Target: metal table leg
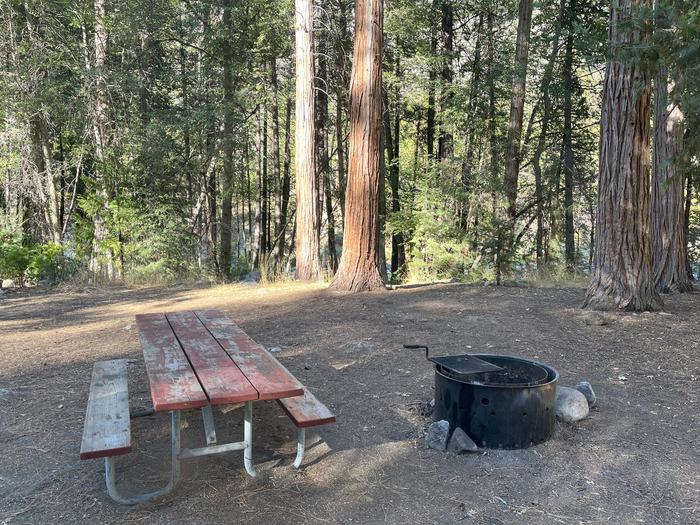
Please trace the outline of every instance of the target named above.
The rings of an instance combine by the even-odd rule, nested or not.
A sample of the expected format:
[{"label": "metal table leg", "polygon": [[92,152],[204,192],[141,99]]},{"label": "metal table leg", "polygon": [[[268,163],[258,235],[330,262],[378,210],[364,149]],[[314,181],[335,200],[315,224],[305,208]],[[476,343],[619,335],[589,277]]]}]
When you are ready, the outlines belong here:
[{"label": "metal table leg", "polygon": [[160,489],[152,492],[134,496],[126,497],[120,494],[116,486],[116,478],[115,474],[116,466],[114,457],[105,457],[105,475],[108,493],[112,499],[118,503],[125,505],[133,505],[146,502],[154,498],[168,494],[173,490],[179,481],[180,469],[179,461],[180,447],[180,411],[171,411],[171,462],[172,462],[170,479],[167,485]]},{"label": "metal table leg", "polygon": [[255,477],[257,475],[252,462],[252,437],[253,433],[252,424],[252,402],[248,401],[245,406],[244,421],[244,465],[247,472],[251,477]]},{"label": "metal table leg", "polygon": [[298,428],[297,445],[297,454],[293,465],[295,468],[299,468],[303,460],[305,449],[305,428]]}]

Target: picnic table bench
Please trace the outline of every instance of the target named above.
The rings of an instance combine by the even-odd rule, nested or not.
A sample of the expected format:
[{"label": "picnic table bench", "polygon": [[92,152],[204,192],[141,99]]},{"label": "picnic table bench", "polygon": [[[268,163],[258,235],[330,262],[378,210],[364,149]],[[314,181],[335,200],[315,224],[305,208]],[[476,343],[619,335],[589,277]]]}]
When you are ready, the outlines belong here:
[{"label": "picnic table bench", "polygon": [[[131,497],[123,496],[116,488],[115,457],[132,452],[126,359],[96,362],[93,369],[80,454],[81,459],[105,458],[105,476],[109,495],[117,502],[128,505],[144,502],[172,491],[179,481],[179,460],[242,450],[245,470],[251,476],[256,476],[252,455],[252,407],[254,401],[277,400],[297,429],[297,454],[293,465],[300,468],[305,449],[306,428],[334,422],[336,417],[274,357],[262,346],[256,343],[231,320],[218,310],[144,314],[136,317],[154,411],[171,413],[171,474],[167,485],[156,491]],[[244,404],[244,435],[242,441],[218,444],[212,406]],[[180,415],[183,410],[201,409],[206,447],[181,448]]]}]

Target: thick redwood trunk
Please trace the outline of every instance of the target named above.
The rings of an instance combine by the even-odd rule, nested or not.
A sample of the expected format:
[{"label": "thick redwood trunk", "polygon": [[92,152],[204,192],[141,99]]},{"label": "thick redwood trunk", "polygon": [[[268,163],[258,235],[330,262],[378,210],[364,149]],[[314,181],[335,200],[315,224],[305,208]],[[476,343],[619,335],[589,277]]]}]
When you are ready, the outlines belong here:
[{"label": "thick redwood trunk", "polygon": [[338,271],[331,285],[332,289],[348,291],[384,289],[384,281],[378,263],[379,209],[382,145],[381,139],[382,121],[382,58],[383,0],[357,0],[356,7],[354,53],[351,83],[349,151],[349,168],[347,188],[343,251]]},{"label": "thick redwood trunk", "polygon": [[662,293],[675,292],[684,292],[692,290],[692,284],[688,278],[687,265],[687,246],[685,230],[685,174],[682,170],[683,136],[684,131],[683,116],[679,108],[669,104],[667,71],[664,67],[658,73],[655,81],[654,114],[653,173],[652,196],[652,238],[654,267],[657,290]]},{"label": "thick redwood trunk", "polygon": [[594,309],[617,309],[637,311],[660,308],[662,303],[655,289],[651,247],[650,222],[649,142],[650,128],[650,89],[649,74],[638,65],[624,62],[619,55],[619,48],[637,45],[648,39],[648,35],[636,31],[630,32],[621,27],[629,18],[633,7],[649,5],[648,0],[623,0],[611,9],[609,35],[611,55],[607,65],[603,94],[600,134],[597,224],[593,274],[583,307]]},{"label": "thick redwood trunk", "polygon": [[314,71],[313,48],[313,0],[296,0],[296,121],[295,144],[296,190],[296,277],[301,280],[314,280],[319,278],[321,273],[319,255],[320,242],[319,237],[319,192],[314,149]]}]

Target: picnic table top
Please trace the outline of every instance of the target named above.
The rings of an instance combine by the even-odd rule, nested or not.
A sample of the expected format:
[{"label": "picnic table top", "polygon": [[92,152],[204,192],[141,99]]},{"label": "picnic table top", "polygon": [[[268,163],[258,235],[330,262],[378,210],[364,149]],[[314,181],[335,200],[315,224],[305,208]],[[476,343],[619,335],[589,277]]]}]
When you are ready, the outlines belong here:
[{"label": "picnic table top", "polygon": [[197,408],[207,405],[229,404],[255,400],[279,399],[303,395],[303,385],[262,346],[256,343],[231,320],[220,311],[211,310],[141,314],[136,318],[155,411],[164,411]]}]

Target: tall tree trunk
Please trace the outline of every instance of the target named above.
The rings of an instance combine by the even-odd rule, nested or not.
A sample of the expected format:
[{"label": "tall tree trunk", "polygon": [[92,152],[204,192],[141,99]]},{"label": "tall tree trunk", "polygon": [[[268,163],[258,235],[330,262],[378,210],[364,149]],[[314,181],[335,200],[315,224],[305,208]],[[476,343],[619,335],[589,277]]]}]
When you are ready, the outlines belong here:
[{"label": "tall tree trunk", "polygon": [[276,272],[280,270],[279,259],[279,241],[282,225],[282,189],[280,155],[279,140],[280,142],[279,115],[278,85],[276,57],[273,57],[270,63],[270,81],[272,92],[271,108],[272,130],[272,175],[274,190],[274,234],[271,248],[273,253],[274,267]]},{"label": "tall tree trunk", "polygon": [[650,94],[649,73],[636,64],[629,64],[620,57],[620,49],[638,45],[648,41],[648,33],[623,29],[633,8],[650,6],[649,0],[622,0],[613,3],[610,14],[609,38],[610,54],[606,69],[601,117],[598,192],[594,270],[584,303],[586,309],[617,309],[637,311],[660,308],[663,304],[655,289],[650,230],[649,155],[650,114],[649,110]]},{"label": "tall tree trunk", "polygon": [[[434,146],[435,124],[436,117],[435,102],[435,87],[437,76],[434,65],[430,64],[429,69],[428,102],[426,125],[426,144],[427,156],[430,162],[434,157]],[[430,55],[431,57],[435,56],[437,45],[437,40],[434,34],[431,34],[430,45]]]},{"label": "tall tree trunk", "polygon": [[262,110],[263,114],[262,125],[262,138],[261,159],[262,167],[260,180],[261,184],[259,189],[260,193],[260,229],[261,233],[260,246],[260,254],[264,257],[260,261],[262,266],[266,254],[269,250],[269,212],[268,177],[268,155],[267,157],[268,144],[267,109],[263,105]]},{"label": "tall tree trunk", "polygon": [[336,120],[337,164],[338,186],[338,197],[341,210],[341,225],[344,221],[345,211],[346,178],[345,157],[344,153],[345,151],[343,127],[343,114],[340,94],[338,94],[336,105]]},{"label": "tall tree trunk", "polygon": [[467,128],[465,134],[465,151],[462,163],[461,181],[462,189],[459,223],[461,229],[466,231],[468,227],[470,202],[471,194],[473,190],[473,173],[475,164],[472,158],[477,145],[478,139],[476,131],[475,131],[477,100],[481,95],[479,91],[482,68],[481,54],[482,42],[482,33],[484,14],[480,13],[476,33],[476,40],[473,58],[467,107]]},{"label": "tall tree trunk", "polygon": [[383,0],[356,0],[354,58],[351,80],[349,154],[349,166],[343,250],[339,268],[331,286],[335,290],[356,291],[384,289],[384,282],[379,265],[378,249],[382,150],[382,72]]},{"label": "tall tree trunk", "polygon": [[451,0],[441,0],[441,50],[442,66],[441,70],[442,90],[440,100],[441,121],[440,128],[440,134],[438,140],[438,158],[442,161],[447,161],[451,159],[453,155],[453,136],[450,130],[449,119],[447,115],[452,105],[452,85],[454,73],[453,71],[454,37],[454,22],[453,9]]},{"label": "tall tree trunk", "polygon": [[687,265],[687,244],[684,225],[685,219],[685,174],[682,169],[683,141],[684,127],[682,113],[678,107],[669,103],[668,88],[668,70],[661,67],[655,80],[654,112],[653,171],[653,179],[651,200],[652,212],[652,237],[653,259],[657,290],[662,293],[677,292],[686,292],[692,290],[692,284],[688,278]]},{"label": "tall tree trunk", "polygon": [[573,21],[575,0],[570,0],[568,28],[563,68],[564,84],[564,99],[563,103],[564,121],[562,152],[563,161],[562,166],[564,174],[564,222],[565,258],[568,270],[573,270],[576,266],[576,251],[574,241],[574,204],[573,191],[575,168],[573,149],[572,94],[574,88],[573,53],[573,44],[574,32]]},{"label": "tall tree trunk", "polygon": [[338,260],[335,245],[335,224],[333,215],[331,183],[327,125],[328,121],[328,95],[327,91],[328,81],[327,54],[327,46],[325,42],[326,36],[317,39],[318,47],[317,59],[318,63],[316,78],[317,82],[315,114],[316,122],[315,130],[318,179],[323,185],[324,202],[327,219],[326,227],[329,267],[334,274],[337,269]]},{"label": "tall tree trunk", "polygon": [[560,36],[563,19],[565,15],[566,0],[560,0],[560,15],[556,22],[551,49],[541,82],[541,89],[543,105],[543,112],[540,124],[540,133],[535,150],[532,161],[535,178],[535,190],[537,225],[535,246],[537,267],[541,268],[543,256],[543,231],[544,227],[543,206],[544,195],[541,159],[546,147],[547,138],[552,108],[550,86],[553,75],[553,70],[559,49]]},{"label": "tall tree trunk", "polygon": [[320,245],[319,232],[319,211],[318,206],[319,192],[315,161],[314,143],[315,139],[314,127],[314,71],[313,48],[313,0],[296,0],[296,120],[295,143],[296,189],[296,278],[302,280],[314,280],[319,278],[321,274],[319,254]]},{"label": "tall tree trunk", "polygon": [[276,263],[280,269],[285,254],[286,240],[286,234],[288,219],[288,208],[290,193],[291,178],[290,175],[291,153],[291,109],[292,105],[290,97],[286,99],[285,117],[285,127],[284,158],[281,196],[280,231],[277,236],[277,240],[275,256]]},{"label": "tall tree trunk", "polygon": [[[512,84],[510,114],[506,148],[506,163],[504,185],[507,202],[507,212],[508,218],[511,222],[511,230],[513,230],[517,212],[516,205],[518,190],[518,181],[520,165],[520,146],[522,131],[527,69],[532,12],[532,0],[520,0],[519,7],[519,17],[516,41],[516,52]],[[510,245],[510,239],[506,243]]]},{"label": "tall tree trunk", "polygon": [[[398,98],[395,101],[393,129],[387,93],[384,93],[385,106],[384,115],[384,128],[385,146],[389,168],[389,180],[391,191],[391,210],[393,214],[399,214],[401,210],[400,201],[400,181],[399,150],[400,110],[399,91],[398,85],[394,96]],[[392,250],[391,257],[391,273],[392,281],[399,283],[405,262],[405,251],[403,233],[398,231],[393,231],[391,239]],[[397,54],[396,61],[397,79],[400,71]]]},{"label": "tall tree trunk", "polygon": [[222,41],[223,50],[223,89],[224,93],[223,100],[224,121],[223,138],[223,169],[222,192],[221,220],[220,265],[220,272],[224,278],[229,278],[231,266],[232,228],[232,204],[234,179],[233,154],[233,113],[234,93],[232,72],[233,52],[231,43],[232,27],[231,12],[232,0],[224,0],[223,7],[223,27],[227,37]]},{"label": "tall tree trunk", "polygon": [[[693,178],[686,174],[686,191],[684,213],[684,235],[686,242],[686,253],[687,251],[687,245],[689,237],[690,219],[692,203],[693,185]],[[687,272],[688,278],[691,283],[694,278],[691,262],[689,257],[687,257]]]},{"label": "tall tree trunk", "polygon": [[93,138],[93,144],[96,163],[95,170],[97,207],[93,223],[93,243],[89,267],[93,280],[113,280],[117,275],[114,266],[113,256],[111,250],[105,246],[109,233],[106,221],[109,211],[109,196],[105,171],[107,158],[108,136],[108,103],[106,74],[108,33],[105,24],[105,0],[94,0],[95,24],[94,29],[94,45],[93,114],[92,118]]},{"label": "tall tree trunk", "polygon": [[347,13],[350,3],[343,0],[338,0],[336,9],[338,30],[337,44],[335,51],[336,60],[334,73],[340,76],[336,83],[336,137],[337,147],[338,201],[340,208],[340,226],[344,224],[345,210],[345,201],[347,178],[346,168],[347,148],[344,130],[344,115],[347,111],[349,77],[346,65],[348,61],[346,43],[349,39],[347,27]]}]

